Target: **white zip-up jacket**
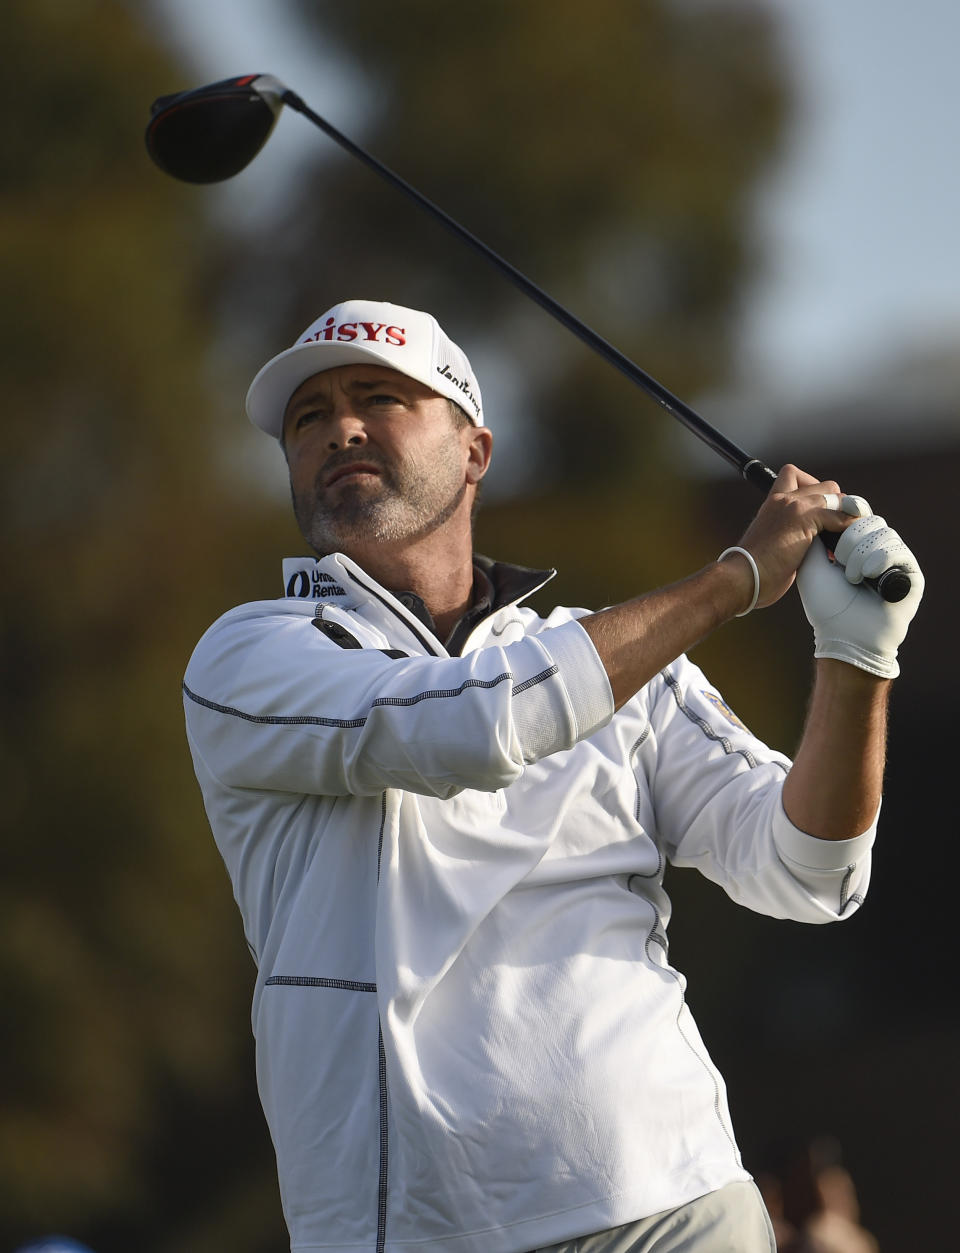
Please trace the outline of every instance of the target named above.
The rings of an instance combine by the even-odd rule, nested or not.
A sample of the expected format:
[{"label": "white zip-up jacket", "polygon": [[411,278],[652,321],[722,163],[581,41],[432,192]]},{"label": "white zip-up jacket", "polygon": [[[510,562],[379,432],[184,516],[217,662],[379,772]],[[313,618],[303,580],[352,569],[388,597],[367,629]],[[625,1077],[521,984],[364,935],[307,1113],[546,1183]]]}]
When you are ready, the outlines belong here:
[{"label": "white zip-up jacket", "polygon": [[517,568],[484,565],[502,603],[474,626],[458,655],[452,657],[419,617],[343,555],[285,562],[285,598],[240,606],[220,618],[198,643],[183,683],[189,740],[210,823],[230,875],[258,971],[253,1006],[259,1090],[275,1146],[291,1249],[351,1253],[515,1253],[655,1214],[747,1176],[735,1145],[723,1086],[684,1001],[684,978],[667,962],[665,862],[697,867],[736,901],[768,915],[818,923],[851,915],[867,887],[873,828],[851,841],[823,842],[794,828],[780,804],[788,761],[747,732],[697,667],[681,656],[614,715],[609,681],[575,609],[558,608],[545,620],[513,598]]}]

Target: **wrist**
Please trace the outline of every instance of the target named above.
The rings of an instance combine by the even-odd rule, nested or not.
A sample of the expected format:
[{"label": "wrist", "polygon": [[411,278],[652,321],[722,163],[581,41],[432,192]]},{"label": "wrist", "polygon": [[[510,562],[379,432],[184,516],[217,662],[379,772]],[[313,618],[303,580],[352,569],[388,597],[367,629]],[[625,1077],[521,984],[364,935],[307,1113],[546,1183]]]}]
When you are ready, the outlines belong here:
[{"label": "wrist", "polygon": [[818,707],[825,711],[836,732],[843,738],[855,736],[864,718],[872,718],[880,711],[886,711],[893,685],[892,679],[877,675],[837,658],[820,658],[814,662],[813,689]]},{"label": "wrist", "polygon": [[[760,592],[760,578],[757,564],[753,556],[744,547],[734,546],[724,550],[717,559],[717,567],[734,566],[740,573],[740,586],[746,589],[743,606],[733,614],[737,617],[745,617],[756,607]],[[742,577],[744,571],[746,572],[747,580]]]}]

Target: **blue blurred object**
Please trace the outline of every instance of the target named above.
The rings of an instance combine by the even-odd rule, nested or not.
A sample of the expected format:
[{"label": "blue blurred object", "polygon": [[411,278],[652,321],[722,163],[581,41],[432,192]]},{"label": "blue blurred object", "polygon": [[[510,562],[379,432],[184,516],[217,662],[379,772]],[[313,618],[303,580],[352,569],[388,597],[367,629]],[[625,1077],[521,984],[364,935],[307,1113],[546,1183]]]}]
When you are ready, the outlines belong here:
[{"label": "blue blurred object", "polygon": [[18,1247],[13,1253],[94,1253],[88,1247],[69,1237],[58,1235],[51,1235],[43,1237],[36,1241]]}]

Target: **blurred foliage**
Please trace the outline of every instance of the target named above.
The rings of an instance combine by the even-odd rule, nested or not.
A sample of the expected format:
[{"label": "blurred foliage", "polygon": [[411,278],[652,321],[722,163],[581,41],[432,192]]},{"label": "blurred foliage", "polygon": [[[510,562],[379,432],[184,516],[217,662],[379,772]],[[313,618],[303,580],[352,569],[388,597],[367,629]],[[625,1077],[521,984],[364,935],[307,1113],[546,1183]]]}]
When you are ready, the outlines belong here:
[{"label": "blurred foliage", "polygon": [[[249,969],[224,872],[205,834],[183,742],[178,676],[198,632],[206,571],[220,552],[219,508],[204,431],[204,410],[215,411],[205,377],[214,321],[203,283],[217,246],[202,220],[203,202],[186,198],[145,161],[141,133],[154,82],[169,81],[170,65],[130,6],[115,0],[13,0],[5,7],[0,232],[3,415],[0,505],[5,539],[0,558],[4,720],[0,753],[5,863],[0,889],[0,991],[5,1009],[0,1058],[0,1248],[44,1229],[141,1231],[118,1246],[146,1248],[154,1226],[166,1224],[177,1159],[167,1138],[178,1112],[189,1108],[200,1125],[245,1102],[249,1108]],[[175,1208],[211,1206],[208,1182],[180,1183]],[[216,1150],[243,1170],[249,1139]],[[198,1149],[213,1139],[196,1125],[191,1131]]]}]

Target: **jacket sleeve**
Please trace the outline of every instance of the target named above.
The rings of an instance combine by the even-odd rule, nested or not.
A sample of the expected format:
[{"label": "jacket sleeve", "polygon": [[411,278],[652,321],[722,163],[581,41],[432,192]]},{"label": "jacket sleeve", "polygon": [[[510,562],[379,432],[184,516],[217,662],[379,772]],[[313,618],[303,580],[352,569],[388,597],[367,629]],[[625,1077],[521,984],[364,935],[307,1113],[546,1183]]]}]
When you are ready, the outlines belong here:
[{"label": "jacket sleeve", "polygon": [[590,640],[575,621],[506,646],[482,649],[462,657],[393,658],[374,648],[341,649],[313,627],[310,617],[278,611],[227,614],[205,634],[189,662],[184,683],[184,702],[190,748],[214,777],[229,786],[329,795],[372,795],[393,787],[446,799],[464,788],[495,791],[518,778],[526,763],[569,747],[608,721],[614,709],[608,681]]},{"label": "jacket sleeve", "polygon": [[683,657],[665,670],[649,687],[651,732],[645,756],[660,838],[668,859],[675,865],[696,867],[739,903],[766,915],[808,922],[829,922],[853,914],[867,891],[876,820],[866,832],[846,841],[828,841],[806,834],[791,823],[782,806],[782,785],[791,764],[787,757],[767,747],[743,726],[700,670]]}]

